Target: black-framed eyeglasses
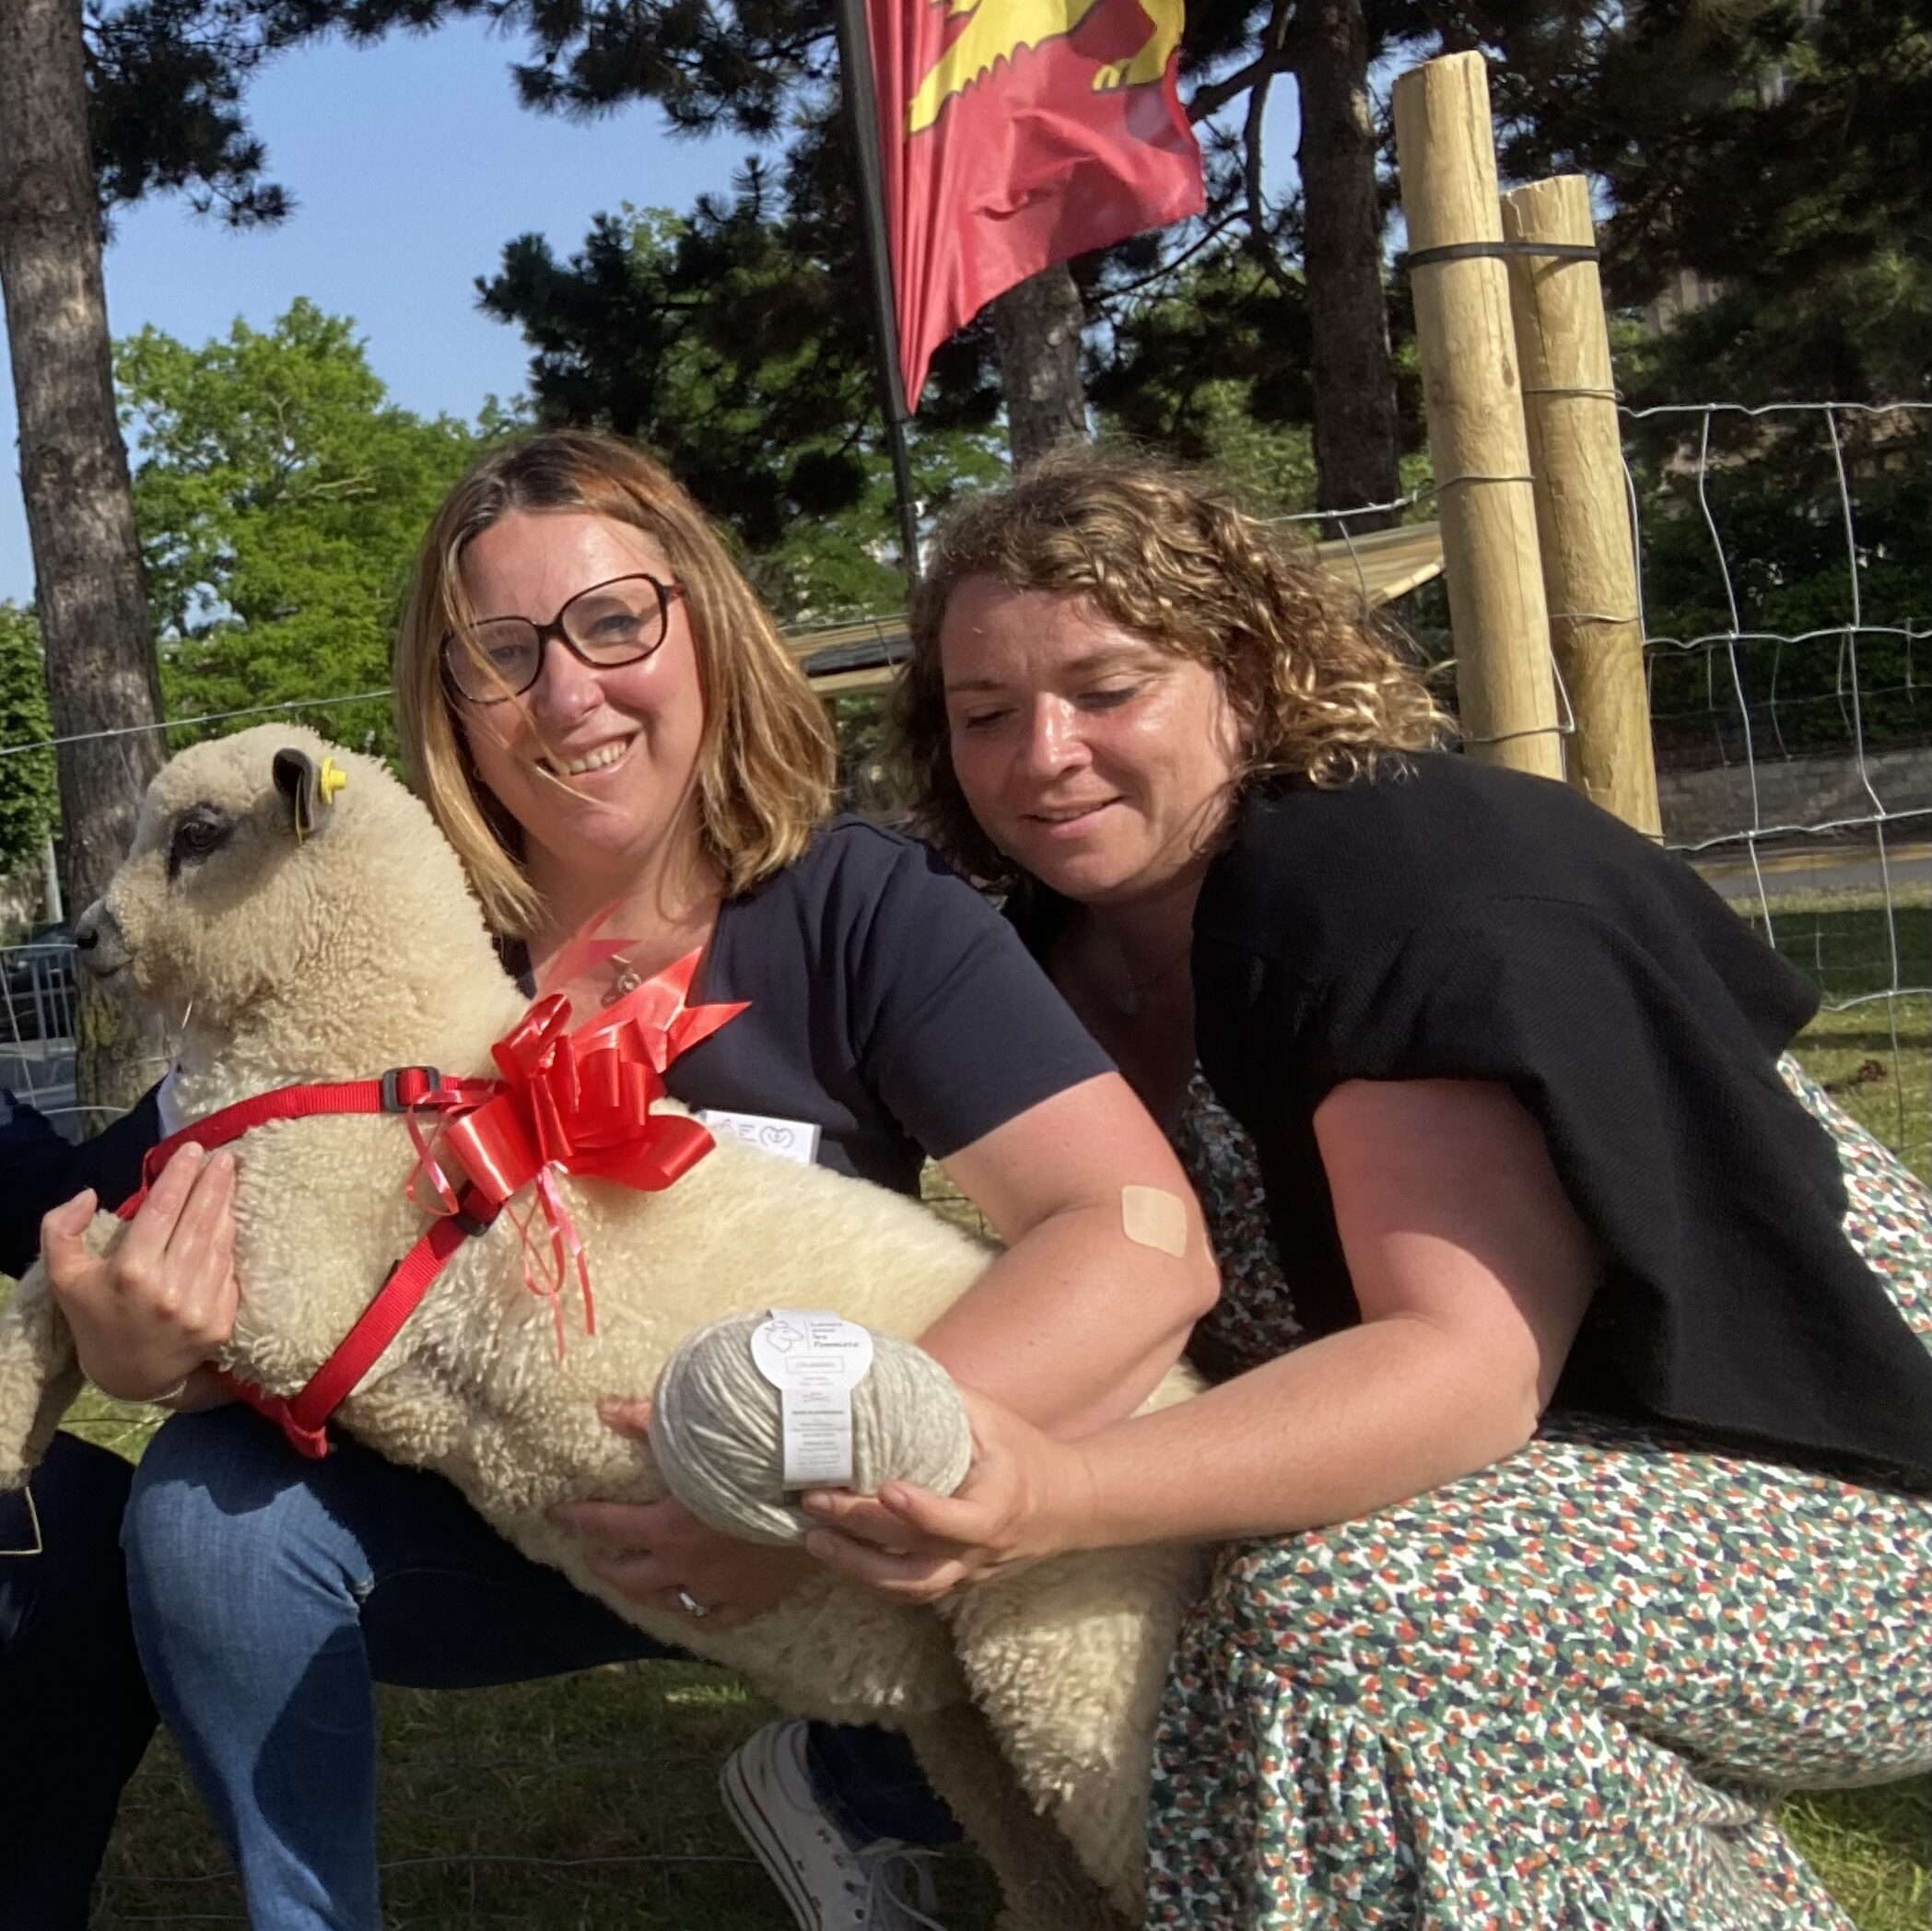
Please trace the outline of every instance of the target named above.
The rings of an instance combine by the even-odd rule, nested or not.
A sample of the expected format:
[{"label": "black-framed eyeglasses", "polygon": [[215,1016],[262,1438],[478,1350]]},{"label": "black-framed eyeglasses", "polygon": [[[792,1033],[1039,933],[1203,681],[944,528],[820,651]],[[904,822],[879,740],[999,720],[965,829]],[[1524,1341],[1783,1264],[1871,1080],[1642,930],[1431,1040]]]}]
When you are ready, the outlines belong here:
[{"label": "black-framed eyeglasses", "polygon": [[465,700],[478,704],[495,703],[528,691],[540,676],[546,644],[557,638],[587,667],[608,668],[633,663],[652,655],[665,640],[672,602],[684,594],[684,587],[638,571],[589,586],[568,600],[549,623],[541,625],[522,616],[489,616],[445,636],[442,645],[443,668],[451,687]]}]

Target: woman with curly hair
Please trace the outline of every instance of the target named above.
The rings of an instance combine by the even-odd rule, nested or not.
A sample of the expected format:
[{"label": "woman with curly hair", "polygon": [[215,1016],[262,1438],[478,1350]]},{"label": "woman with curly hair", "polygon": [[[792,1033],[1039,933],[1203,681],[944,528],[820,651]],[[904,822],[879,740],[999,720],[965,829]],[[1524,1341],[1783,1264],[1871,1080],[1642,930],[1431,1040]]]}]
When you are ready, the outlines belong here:
[{"label": "woman with curly hair", "polygon": [[917,608],[899,723],[924,829],[964,868],[1001,884],[1028,942],[1181,1150],[1207,1209],[1224,1285],[1194,1350],[1218,1384],[1195,1402],[1066,1441],[974,1398],[979,1457],[958,1496],[816,1497],[830,1560],[915,1600],[1060,1549],[1185,1538],[1230,1542],[1175,1659],[1156,1749],[1148,1923],[1164,1926],[1811,1930],[1847,1923],[1747,1787],[1898,1778],[1932,1766],[1932,1197],[1806,1079],[1786,1051],[1817,999],[1691,872],[1565,787],[1451,755],[1424,684],[1313,569],[1217,496],[1141,463],[1085,454],[1046,462],[942,527]]}]

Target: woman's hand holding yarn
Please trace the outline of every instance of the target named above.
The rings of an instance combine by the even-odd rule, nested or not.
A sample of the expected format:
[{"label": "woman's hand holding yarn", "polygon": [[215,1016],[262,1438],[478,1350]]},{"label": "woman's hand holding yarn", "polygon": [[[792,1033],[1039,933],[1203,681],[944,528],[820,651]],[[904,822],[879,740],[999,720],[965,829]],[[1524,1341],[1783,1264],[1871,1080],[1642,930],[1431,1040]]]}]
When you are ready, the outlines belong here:
[{"label": "woman's hand holding yarn", "polygon": [[[731,1629],[776,1607],[811,1571],[811,1560],[800,1551],[749,1543],[708,1527],[673,1499],[648,1504],[587,1502],[561,1504],[550,1513],[554,1521],[598,1548],[588,1558],[590,1567],[625,1596],[710,1630]],[[651,1405],[647,1399],[613,1400],[599,1405],[603,1420],[616,1432],[642,1441],[648,1434]]]},{"label": "woman's hand holding yarn", "polygon": [[811,1555],[892,1599],[912,1604],[929,1604],[960,1588],[993,1580],[1021,1565],[1083,1545],[1095,1516],[1093,1475],[1080,1444],[1057,1440],[981,1394],[961,1387],[975,1445],[970,1470],[954,1495],[943,1496],[908,1483],[888,1482],[872,1497],[841,1490],[811,1491],[801,1499],[804,1511],[818,1523],[804,1542]]}]

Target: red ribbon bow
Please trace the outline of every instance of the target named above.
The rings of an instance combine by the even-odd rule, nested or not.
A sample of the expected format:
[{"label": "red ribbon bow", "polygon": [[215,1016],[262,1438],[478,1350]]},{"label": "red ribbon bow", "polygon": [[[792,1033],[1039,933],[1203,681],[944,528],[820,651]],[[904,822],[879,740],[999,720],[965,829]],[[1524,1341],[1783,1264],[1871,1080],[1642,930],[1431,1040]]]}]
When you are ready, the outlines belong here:
[{"label": "red ribbon bow", "polygon": [[[438,1143],[456,1157],[493,1213],[534,1183],[538,1200],[518,1223],[524,1240],[526,1284],[551,1298],[562,1352],[561,1288],[572,1262],[582,1288],[587,1332],[595,1331],[587,1258],[554,1176],[558,1170],[650,1192],[669,1187],[715,1144],[709,1132],[694,1118],[652,1111],[666,1091],[662,1074],[672,1060],[745,1010],[746,1001],[691,1007],[685,1002],[701,954],[696,950],[607,1008],[594,1022],[568,1032],[571,1007],[560,993],[541,998],[492,1052],[502,1078],[498,1091],[481,1105],[447,1118]],[[539,1206],[548,1225],[553,1263],[549,1280],[540,1279],[528,1258],[531,1222]],[[426,1164],[432,1181],[441,1182],[433,1163]]]}]

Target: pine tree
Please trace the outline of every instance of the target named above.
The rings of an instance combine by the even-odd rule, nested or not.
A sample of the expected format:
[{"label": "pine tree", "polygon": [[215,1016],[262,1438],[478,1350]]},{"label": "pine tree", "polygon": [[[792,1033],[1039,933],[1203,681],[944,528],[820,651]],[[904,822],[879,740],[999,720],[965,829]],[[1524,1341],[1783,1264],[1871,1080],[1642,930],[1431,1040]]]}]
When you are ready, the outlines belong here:
[{"label": "pine tree", "polygon": [[1691,270],[1723,291],[1717,309],[1680,320],[1645,375],[1736,400],[1914,398],[1932,392],[1932,234],[1926,187],[1932,175],[1932,5],[1926,0],[1773,0],[1732,8],[1667,0],[1579,19],[1557,34],[1536,0],[1513,0],[1494,38],[1497,107],[1508,123],[1502,161],[1516,178],[1578,168],[1599,181],[1610,214],[1601,233],[1611,296],[1632,308],[1652,301],[1680,270]]},{"label": "pine tree", "polygon": [[[781,616],[799,622],[890,609],[903,591],[886,458],[875,409],[866,316],[850,299],[850,228],[837,218],[842,182],[827,206],[817,199],[825,184],[801,176],[796,155],[782,183],[755,163],[742,171],[731,197],[707,197],[689,217],[631,209],[597,218],[580,252],[560,262],[542,237],[525,236],[507,246],[500,274],[479,286],[485,310],[521,326],[533,347],[531,392],[540,419],[604,425],[648,446],[739,539],[747,567]],[[940,405],[922,415],[914,439],[915,486],[931,507],[998,469],[989,428],[996,403],[982,345],[956,345],[940,365]]]},{"label": "pine tree", "polygon": [[[1383,290],[1384,198],[1378,188],[1379,135],[1370,95],[1370,68],[1390,41],[1388,26],[1370,20],[1360,0],[1209,0],[1189,8],[1180,67],[1197,117],[1246,105],[1241,134],[1215,142],[1214,222],[1242,225],[1258,261],[1273,263],[1283,222],[1260,192],[1262,113],[1268,84],[1283,73],[1301,77],[1306,123],[1301,202],[1293,225],[1313,246],[1308,345],[1322,380],[1310,397],[1324,468],[1323,499],[1336,508],[1393,495],[1399,430]],[[369,35],[477,10],[527,36],[528,56],[513,68],[521,98],[540,110],[588,116],[633,99],[656,101],[674,130],[739,133],[764,143],[802,125],[796,149],[814,170],[831,151],[849,177],[836,123],[837,64],[830,0],[739,0],[735,6],[694,8],[683,0],[355,0],[343,16],[350,30]],[[985,317],[1006,334],[1003,381],[1021,440],[1027,451],[1066,430],[1074,411],[1064,369],[1038,366],[1066,334],[1068,275],[1054,269]],[[1104,263],[1074,263],[1072,281],[1086,298],[1105,273]],[[1024,427],[1030,394],[1042,404],[1038,427]],[[1044,302],[1060,320],[1036,327],[1031,311]],[[1164,250],[1177,254],[1200,240],[1191,233]]]}]

